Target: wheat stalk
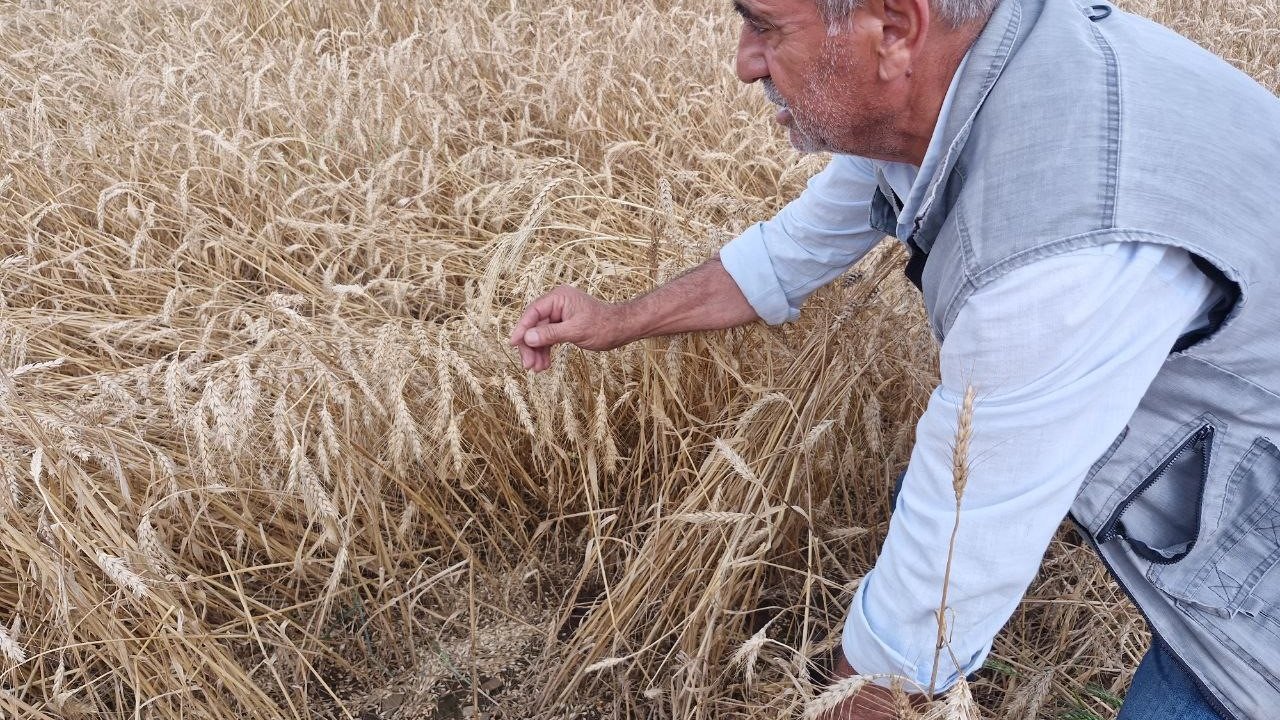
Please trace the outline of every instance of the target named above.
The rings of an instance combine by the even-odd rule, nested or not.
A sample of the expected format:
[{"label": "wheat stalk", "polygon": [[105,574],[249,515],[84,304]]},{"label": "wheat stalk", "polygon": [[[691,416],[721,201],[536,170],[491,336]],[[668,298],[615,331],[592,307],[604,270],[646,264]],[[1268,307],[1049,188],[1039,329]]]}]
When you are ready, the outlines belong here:
[{"label": "wheat stalk", "polygon": [[950,536],[939,605],[936,611],[937,637],[928,691],[930,697],[934,695],[942,654],[949,641],[949,635],[946,614],[948,609],[947,600],[952,563],[961,516],[962,499],[969,479],[969,448],[973,431],[972,424],[975,396],[975,389],[970,385],[966,390],[958,417],[958,424],[952,458],[952,481],[955,504],[953,528]]}]

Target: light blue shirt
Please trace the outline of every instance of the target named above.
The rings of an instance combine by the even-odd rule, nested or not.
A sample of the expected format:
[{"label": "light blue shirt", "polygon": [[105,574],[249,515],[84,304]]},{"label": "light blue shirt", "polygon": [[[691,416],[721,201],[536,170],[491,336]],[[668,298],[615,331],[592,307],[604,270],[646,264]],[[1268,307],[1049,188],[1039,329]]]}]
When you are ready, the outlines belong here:
[{"label": "light blue shirt", "polygon": [[[999,629],[1005,624],[1036,573],[1044,553],[1097,453],[1083,450],[1109,441],[1126,421],[1180,335],[1205,324],[1219,292],[1182,249],[1146,243],[1120,242],[1054,256],[1014,271],[986,285],[966,300],[941,347],[941,380],[917,426],[916,443],[880,558],[856,592],[842,636],[846,658],[861,674],[899,674],[927,687],[934,659],[943,562],[920,562],[919,558],[945,559],[956,512],[951,487],[951,452],[961,400],[970,384],[980,392],[970,453],[974,465],[964,499],[965,512],[953,558],[949,589],[950,653],[943,652],[939,688],[945,688],[981,666]],[[878,169],[903,202],[899,235],[906,238],[943,149],[935,132],[921,167],[836,155],[804,192],[769,221],[754,225],[720,251],[721,261],[762,320],[775,324],[796,319],[806,298],[860,259],[883,238],[868,223]],[[937,126],[944,127],[955,87],[953,82]]]}]

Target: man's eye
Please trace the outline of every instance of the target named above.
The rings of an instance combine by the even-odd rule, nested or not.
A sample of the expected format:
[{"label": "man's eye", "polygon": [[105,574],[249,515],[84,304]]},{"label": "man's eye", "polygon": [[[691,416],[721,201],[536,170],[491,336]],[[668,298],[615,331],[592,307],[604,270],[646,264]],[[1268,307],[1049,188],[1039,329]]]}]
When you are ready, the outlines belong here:
[{"label": "man's eye", "polygon": [[762,34],[768,31],[770,29],[763,24],[757,21],[748,20],[746,23],[751,32],[755,34]]}]

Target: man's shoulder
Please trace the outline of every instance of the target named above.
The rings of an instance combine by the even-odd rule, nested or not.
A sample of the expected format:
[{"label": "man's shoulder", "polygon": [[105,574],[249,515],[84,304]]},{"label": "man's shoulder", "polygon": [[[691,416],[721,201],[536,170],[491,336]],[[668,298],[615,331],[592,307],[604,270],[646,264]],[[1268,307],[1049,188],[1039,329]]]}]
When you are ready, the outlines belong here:
[{"label": "man's shoulder", "polygon": [[1052,33],[1053,27],[1037,27],[1009,61],[978,113],[958,166],[969,199],[981,206],[968,214],[974,218],[1006,218],[1012,232],[1060,235],[1096,229],[1139,227],[1181,238],[1224,233],[1223,220],[1245,225],[1275,221],[1277,210],[1263,179],[1280,173],[1280,100],[1239,70],[1172,31],[1142,18],[1116,11],[1097,22],[1074,23],[1073,33]]}]

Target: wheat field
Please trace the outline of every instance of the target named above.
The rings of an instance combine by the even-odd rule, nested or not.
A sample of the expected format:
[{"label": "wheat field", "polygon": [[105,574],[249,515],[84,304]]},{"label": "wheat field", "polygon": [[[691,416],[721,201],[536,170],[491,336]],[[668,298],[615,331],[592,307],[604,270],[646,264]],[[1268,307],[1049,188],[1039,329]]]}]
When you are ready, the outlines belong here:
[{"label": "wheat field", "polygon": [[[620,301],[697,264],[740,230],[778,210],[825,161],[789,150],[757,88],[739,85],[730,70],[737,26],[724,2],[652,0],[551,3],[381,0],[0,1],[0,716],[7,718],[595,718],[796,718],[822,700],[817,664],[836,644],[845,607],[887,527],[889,487],[909,456],[914,423],[936,379],[935,349],[891,243],[811,301],[801,323],[645,341],[607,354],[560,351],[550,373],[526,375],[505,336],[526,301],[562,282]],[[1111,719],[1146,642],[1141,619],[1065,529],[982,673],[927,711],[936,717]],[[1280,81],[1280,1],[1150,1],[1127,6],[1173,25],[1278,90]]]}]

